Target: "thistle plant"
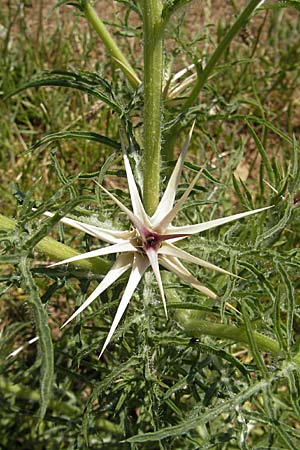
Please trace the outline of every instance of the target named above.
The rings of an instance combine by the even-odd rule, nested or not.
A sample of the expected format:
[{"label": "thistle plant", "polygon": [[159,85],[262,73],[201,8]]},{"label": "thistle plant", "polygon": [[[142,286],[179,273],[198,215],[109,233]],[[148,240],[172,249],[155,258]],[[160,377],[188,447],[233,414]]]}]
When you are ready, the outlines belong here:
[{"label": "thistle plant", "polygon": [[[299,254],[281,237],[288,223],[295,234],[291,218],[296,208],[300,180],[297,141],[267,120],[250,114],[236,113],[229,103],[224,106],[226,119],[244,123],[261,159],[259,194],[254,194],[244,181],[233,174],[242,157],[243,144],[228,157],[217,154],[221,181],[211,174],[214,160],[207,154],[202,162],[192,146],[197,129],[212,147],[217,147],[203,125],[204,121],[223,120],[222,113],[214,113],[214,99],[210,105],[201,104],[207,83],[219,70],[232,41],[263,6],[261,0],[250,0],[223,34],[211,54],[195,58],[183,70],[167,72],[164,40],[175,16],[189,4],[189,0],[125,2],[127,20],[131,13],[136,14],[143,32],[142,70],[134,63],[97,12],[97,4],[87,0],[61,0],[55,7],[73,6],[81,14],[100,39],[111,65],[111,82],[98,71],[90,72],[79,69],[50,70],[17,88],[10,97],[30,88],[50,86],[74,89],[96,100],[106,112],[114,113],[113,126],[107,126],[108,134],[94,131],[66,129],[49,133],[29,148],[30,155],[46,144],[73,138],[94,142],[114,151],[97,171],[87,174],[79,167],[78,174],[66,177],[58,156],[53,152],[51,160],[62,186],[45,199],[33,202],[31,196],[35,186],[24,197],[18,191],[22,212],[19,222],[0,215],[0,224],[8,250],[0,259],[5,264],[15,264],[28,294],[36,330],[29,344],[38,342],[41,365],[40,382],[40,421],[47,417],[47,407],[58,413],[62,404],[54,398],[56,361],[66,361],[65,344],[73,354],[67,369],[84,384],[95,369],[97,375],[90,384],[93,388],[82,408],[75,402],[67,413],[84,430],[76,442],[77,448],[96,448],[99,443],[93,429],[103,429],[110,448],[127,439],[127,449],[153,448],[151,441],[164,448],[206,448],[223,445],[220,432],[215,442],[206,425],[217,431],[220,423],[229,437],[235,422],[239,430],[231,448],[247,448],[252,441],[262,446],[272,442],[292,449],[300,434],[285,422],[285,413],[277,388],[281,379],[291,392],[289,419],[299,421],[299,408],[292,397],[299,387],[296,370],[300,362],[295,335],[297,324],[292,269],[299,266]],[[80,289],[72,289],[69,295],[76,305],[66,320],[58,319],[62,335],[53,342],[46,305],[53,294],[73,278],[79,281]],[[292,162],[281,171],[264,149],[269,131],[280,137],[289,147]],[[49,236],[56,226],[63,241],[62,224],[77,230],[70,239],[77,241],[85,234],[85,251]],[[111,186],[106,175],[123,172],[117,164],[122,156],[129,191],[124,193],[122,183]],[[41,296],[38,279],[41,275],[55,280]],[[46,255],[47,260],[30,265],[33,248]],[[92,187],[81,196],[76,190],[76,183],[85,183],[93,178]],[[22,356],[23,343],[5,362],[11,364]],[[185,186],[181,182],[190,172],[183,170],[185,166],[197,173]],[[257,437],[264,427],[269,427],[272,439]],[[9,396],[14,390],[0,376],[0,383]],[[138,312],[125,314],[129,302],[135,302]],[[98,217],[82,204],[95,205],[96,198]],[[36,400],[38,394],[24,389],[26,398]],[[63,388],[71,398],[68,382],[62,381]],[[128,227],[117,226],[125,215]],[[109,224],[103,223],[112,211],[114,216]],[[232,181],[235,195],[227,195]],[[259,421],[259,409],[264,408],[263,421]],[[98,284],[90,293],[89,282]],[[212,190],[200,184],[204,178]],[[263,128],[261,139],[256,124]],[[71,159],[80,166],[75,153]],[[100,360],[94,358],[100,348]],[[89,369],[81,372],[81,364]]]},{"label": "thistle plant", "polygon": [[[51,267],[93,257],[108,255],[115,253],[119,255],[112,267],[95,290],[67,321],[65,326],[86,308],[115,281],[131,268],[129,279],[111,327],[100,354],[101,356],[108,344],[135,290],[147,268],[151,266],[158,284],[166,317],[168,318],[167,307],[159,265],[174,273],[182,280],[212,299],[216,300],[217,296],[214,292],[201,284],[181,263],[181,259],[224,274],[233,275],[229,272],[190,254],[174,245],[174,243],[191,235],[202,232],[229,222],[263,211],[268,208],[262,208],[194,225],[172,226],[171,223],[201,175],[201,170],[196,176],[178,202],[174,205],[179,180],[192,132],[191,130],[169,181],[166,189],[157,208],[152,216],[148,216],[141,201],[126,152],[123,146],[123,153],[129,189],[133,209],[133,213],[112,194],[102,187],[106,193],[120,208],[128,217],[134,229],[127,231],[106,229],[82,223],[72,219],[64,218],[60,221],[85,232],[90,235],[112,244],[112,245],[72,257],[52,265]],[[50,218],[53,214],[46,212]]]}]

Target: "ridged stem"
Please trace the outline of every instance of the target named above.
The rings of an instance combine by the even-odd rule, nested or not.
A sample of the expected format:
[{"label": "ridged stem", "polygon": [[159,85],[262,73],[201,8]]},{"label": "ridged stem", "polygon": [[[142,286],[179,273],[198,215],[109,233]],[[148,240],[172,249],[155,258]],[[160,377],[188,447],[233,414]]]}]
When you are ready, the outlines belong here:
[{"label": "ridged stem", "polygon": [[143,197],[144,205],[146,210],[149,215],[153,214],[158,204],[159,200],[160,162],[161,138],[161,100],[163,69],[163,46],[162,23],[162,0],[143,0],[144,41],[144,174]]}]

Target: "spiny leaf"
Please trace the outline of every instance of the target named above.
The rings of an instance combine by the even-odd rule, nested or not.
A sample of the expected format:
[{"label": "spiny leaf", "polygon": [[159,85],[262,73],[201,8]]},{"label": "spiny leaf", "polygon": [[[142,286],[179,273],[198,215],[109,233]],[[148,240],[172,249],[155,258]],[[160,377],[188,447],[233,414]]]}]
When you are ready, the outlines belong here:
[{"label": "spiny leaf", "polygon": [[247,376],[249,374],[250,370],[246,368],[244,364],[243,364],[234,356],[227,352],[222,348],[217,347],[212,345],[208,345],[202,342],[201,342],[194,344],[200,347],[201,349],[209,354],[213,354],[217,355],[221,358],[226,360],[232,364],[232,366],[235,366],[242,373]]},{"label": "spiny leaf", "polygon": [[23,278],[25,286],[29,295],[28,301],[32,306],[36,327],[37,334],[39,337],[39,345],[40,349],[39,353],[41,360],[41,373],[40,396],[40,419],[44,418],[50,399],[51,399],[54,379],[54,360],[53,347],[50,328],[48,322],[48,316],[39,296],[38,289],[35,283],[29,268],[26,256],[21,256],[20,261],[20,268]]},{"label": "spiny leaf", "polygon": [[264,273],[262,273],[258,267],[254,265],[249,262],[244,261],[240,261],[239,264],[242,268],[243,267],[247,269],[258,278],[259,281],[264,287],[267,291],[271,298],[274,299],[275,293],[274,294],[274,289],[271,282],[265,277]]},{"label": "spiny leaf", "polygon": [[84,92],[92,96],[101,100],[109,106],[119,114],[121,114],[122,110],[113,97],[113,94],[108,83],[106,81],[96,74],[92,74],[88,72],[74,72],[58,70],[49,71],[43,72],[44,77],[29,82],[21,86],[16,90],[8,95],[6,99],[21,92],[26,89],[34,87],[51,86],[64,87],[76,89]]},{"label": "spiny leaf", "polygon": [[256,341],[255,340],[249,315],[247,310],[247,306],[243,301],[241,304],[242,310],[245,326],[246,331],[250,347],[255,362],[257,366],[260,370],[266,379],[268,378],[268,373],[262,357],[259,351],[259,349]]},{"label": "spiny leaf", "polygon": [[114,154],[116,153],[112,153],[105,161],[101,167],[99,172],[98,174],[98,178],[96,186],[96,190],[95,190],[97,198],[98,198],[98,202],[101,206],[101,188],[98,186],[102,185],[103,181],[104,178],[110,166],[112,165],[116,155]]},{"label": "spiny leaf", "polygon": [[300,407],[298,399],[299,397],[296,378],[298,378],[298,374],[297,373],[295,369],[295,372],[291,371],[287,374],[291,402],[295,413],[299,421],[300,417]]},{"label": "spiny leaf", "polygon": [[287,317],[286,321],[287,343],[287,352],[291,351],[292,346],[293,342],[293,326],[294,316],[295,304],[294,289],[291,282],[287,272],[284,267],[281,263],[277,262],[277,268],[279,272],[286,291],[286,305]]},{"label": "spiny leaf", "polygon": [[273,300],[274,302],[274,315],[273,320],[275,336],[279,343],[281,351],[285,354],[287,349],[286,346],[286,341],[283,334],[283,326],[281,316],[281,297],[280,295],[276,295]]},{"label": "spiny leaf", "polygon": [[238,182],[234,174],[232,174],[232,178],[233,184],[236,194],[238,198],[238,199],[243,206],[249,206],[245,200],[244,196],[243,195]]},{"label": "spiny leaf", "polygon": [[14,264],[18,263],[19,259],[19,256],[17,255],[0,255],[0,264]]},{"label": "spiny leaf", "polygon": [[48,144],[57,140],[66,139],[81,139],[94,141],[108,146],[115,149],[120,150],[120,144],[117,142],[112,140],[107,137],[94,132],[80,131],[62,131],[60,132],[51,133],[45,136],[31,147],[23,153],[25,155],[46,144]]},{"label": "spiny leaf", "polygon": [[263,163],[265,167],[271,184],[274,184],[275,178],[273,170],[268,157],[265,149],[261,141],[257,135],[255,131],[248,121],[247,126],[249,131],[255,142],[258,150],[261,156]]},{"label": "spiny leaf", "polygon": [[199,426],[212,420],[224,413],[228,412],[236,406],[244,403],[245,401],[261,391],[268,384],[267,380],[263,380],[244,390],[233,398],[220,404],[216,407],[208,409],[206,413],[202,413],[191,419],[190,417],[186,420],[182,421],[179,425],[172,426],[153,432],[136,435],[128,439],[127,442],[134,443],[140,443],[158,441],[169,437],[180,436]]},{"label": "spiny leaf", "polygon": [[290,198],[286,200],[287,204],[283,214],[281,218],[278,221],[278,214],[276,217],[276,222],[274,226],[268,229],[258,238],[257,243],[259,246],[265,241],[266,241],[281,232],[286,226],[291,216],[293,208],[293,200],[290,196]]},{"label": "spiny leaf", "polygon": [[245,182],[244,182],[242,178],[239,178],[240,184],[242,185],[243,189],[244,192],[247,200],[246,204],[249,209],[254,209],[254,204],[253,202],[251,193]]},{"label": "spiny leaf", "polygon": [[300,181],[300,175],[299,154],[299,147],[296,140],[296,136],[293,139],[293,159],[292,176],[292,180],[290,184],[289,189],[292,194],[296,193],[299,189]]},{"label": "spiny leaf", "polygon": [[87,403],[83,417],[83,433],[85,437],[87,443],[89,434],[88,430],[90,417],[91,416],[95,401],[102,396],[103,392],[111,386],[114,385],[116,380],[119,379],[122,374],[127,372],[130,370],[134,370],[141,365],[141,357],[134,355],[126,361],[124,363],[120,363],[112,369],[104,379],[96,384],[93,391],[88,399]]}]

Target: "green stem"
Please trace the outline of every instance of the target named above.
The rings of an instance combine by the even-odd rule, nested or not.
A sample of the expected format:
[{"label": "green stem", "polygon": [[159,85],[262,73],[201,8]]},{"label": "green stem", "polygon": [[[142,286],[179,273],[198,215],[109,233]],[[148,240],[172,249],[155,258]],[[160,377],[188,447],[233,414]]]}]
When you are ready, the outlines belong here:
[{"label": "green stem", "polygon": [[161,99],[163,68],[163,46],[162,19],[161,17],[163,4],[161,0],[143,0],[143,7],[144,29],[144,175],[143,198],[145,208],[149,215],[153,214],[158,204],[159,200],[160,162],[161,134]]},{"label": "green stem", "polygon": [[[45,237],[40,241],[38,242],[35,248],[39,251],[45,254],[52,259],[58,260],[58,261],[62,260],[78,255],[79,253],[70,247],[62,243],[58,242],[54,239],[50,237]],[[90,259],[77,261],[71,264],[84,270],[91,271],[97,274],[105,274],[109,270],[110,266],[108,262],[101,258],[94,258]],[[14,230],[17,226],[17,222],[14,220],[0,214],[0,230]]]},{"label": "green stem", "polygon": [[130,83],[136,89],[141,83],[137,75],[112,36],[109,32],[105,25],[102,21],[97,14],[95,10],[88,0],[83,2],[83,11],[86,17],[97,33],[101,39],[107,50],[115,60],[118,65],[123,72]]},{"label": "green stem", "polygon": [[[247,332],[246,327],[238,327],[231,325],[217,323],[197,317],[197,312],[179,308],[175,310],[175,317],[180,325],[189,336],[196,338],[209,335],[221,339],[226,339],[245,344],[250,347],[249,337]],[[278,356],[282,355],[282,352],[279,343],[275,340],[258,332],[253,331],[252,336],[259,350],[272,353],[273,355]],[[173,289],[166,289],[167,302],[180,304],[181,300],[177,292]],[[170,283],[170,274],[166,272],[161,275],[165,284]],[[292,359],[293,362],[300,365],[300,354],[296,354]]]},{"label": "green stem", "polygon": [[[245,344],[249,347],[250,345],[249,339],[246,328],[223,324],[197,318],[193,318],[191,314],[187,311],[181,310],[176,310],[176,318],[187,334],[195,338],[199,338],[206,335],[213,336],[222,339],[226,339]],[[252,336],[259,350],[266,352],[269,352],[276,356],[282,355],[282,352],[279,343],[275,340],[258,332],[253,331]],[[300,354],[296,354],[292,359],[293,362],[300,365]]]},{"label": "green stem", "polygon": [[[183,113],[194,104],[197,99],[199,94],[215,67],[235,36],[239,33],[241,29],[247,22],[249,18],[260,2],[262,0],[251,0],[228,31],[215,50],[209,59],[205,67],[198,76],[197,81],[191,92],[185,101],[181,109]],[[166,137],[165,153],[167,159],[173,159],[173,149],[176,138],[180,130],[181,125],[178,123],[174,126],[173,126]]]}]

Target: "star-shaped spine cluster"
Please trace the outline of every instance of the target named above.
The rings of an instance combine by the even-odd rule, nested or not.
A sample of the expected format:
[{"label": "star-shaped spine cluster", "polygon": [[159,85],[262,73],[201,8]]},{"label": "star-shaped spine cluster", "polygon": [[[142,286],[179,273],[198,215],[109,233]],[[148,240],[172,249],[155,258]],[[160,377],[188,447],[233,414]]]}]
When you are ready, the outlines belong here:
[{"label": "star-shaped spine cluster", "polygon": [[[110,341],[129,303],[135,290],[148,267],[151,266],[158,284],[166,316],[167,317],[167,306],[159,266],[161,266],[177,275],[183,281],[213,299],[218,298],[214,292],[200,283],[189,271],[180,260],[230,275],[234,275],[229,272],[217,266],[192,255],[175,245],[176,242],[185,238],[259,212],[268,208],[262,208],[233,215],[193,225],[173,226],[172,222],[175,217],[197,182],[202,172],[198,173],[180,199],[175,204],[175,198],[180,177],[192,133],[191,129],[176,164],[160,202],[154,214],[150,218],[143,206],[124,145],[122,145],[124,161],[133,211],[129,210],[126,206],[111,193],[101,186],[103,190],[120,208],[128,217],[132,225],[131,229],[127,231],[108,229],[88,224],[66,217],[61,219],[62,222],[110,244],[110,245],[69,258],[51,265],[51,267],[89,258],[113,254],[117,255],[114,264],[94,291],[63,325],[65,326],[81,313],[100,295],[125,273],[130,270],[129,278],[118,307],[109,332],[103,345],[100,355],[102,355]],[[45,212],[49,217],[54,215],[49,212]]]}]

